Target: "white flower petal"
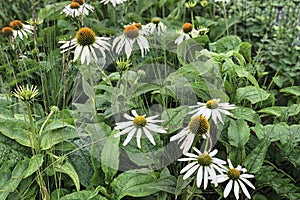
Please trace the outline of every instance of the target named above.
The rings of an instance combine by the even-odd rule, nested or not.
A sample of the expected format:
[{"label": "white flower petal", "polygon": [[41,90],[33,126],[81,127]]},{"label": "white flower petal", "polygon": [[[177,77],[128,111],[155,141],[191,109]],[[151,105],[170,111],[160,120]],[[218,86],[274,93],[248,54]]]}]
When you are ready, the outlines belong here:
[{"label": "white flower petal", "polygon": [[229,180],[229,181],[226,186],[224,190],[224,198],[226,198],[229,194],[232,188],[233,182],[233,180]]},{"label": "white flower petal", "polygon": [[203,177],[203,166],[200,166],[198,171],[197,174],[196,180],[198,181],[196,181],[197,187],[200,187],[202,183]]},{"label": "white flower petal", "polygon": [[234,194],[237,200],[239,199],[239,185],[237,181],[234,181]]},{"label": "white flower petal", "polygon": [[188,178],[198,169],[199,165],[200,164],[197,164],[194,166],[186,172],[186,173],[183,177],[184,180]]},{"label": "white flower petal", "polygon": [[243,183],[239,180],[238,179],[238,183],[239,183],[244,194],[250,199],[251,199],[251,197],[247,189]]}]

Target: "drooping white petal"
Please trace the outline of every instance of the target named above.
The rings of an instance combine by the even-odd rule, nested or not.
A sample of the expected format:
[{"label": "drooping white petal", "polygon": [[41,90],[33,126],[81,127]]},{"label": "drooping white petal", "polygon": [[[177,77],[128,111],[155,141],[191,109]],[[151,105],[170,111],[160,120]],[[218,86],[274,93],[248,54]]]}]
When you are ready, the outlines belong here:
[{"label": "drooping white petal", "polygon": [[200,166],[198,171],[197,174],[196,181],[197,179],[196,183],[197,187],[200,187],[202,183],[203,177],[203,166]]},{"label": "drooping white petal", "polygon": [[197,164],[197,162],[193,162],[191,163],[190,163],[183,168],[180,172],[180,174],[184,173],[190,169]]},{"label": "drooping white petal", "polygon": [[239,185],[237,181],[234,181],[234,194],[237,200],[239,199]]},{"label": "drooping white petal", "polygon": [[238,184],[239,183],[244,194],[250,199],[251,199],[251,197],[246,187],[242,182],[243,181],[238,180]]},{"label": "drooping white petal", "polygon": [[138,148],[141,148],[141,140],[142,130],[141,129],[137,129],[136,139]]},{"label": "drooping white petal", "polygon": [[226,198],[229,194],[232,188],[233,182],[233,180],[229,180],[229,181],[226,186],[224,190],[224,198]]},{"label": "drooping white petal", "polygon": [[186,172],[186,173],[183,177],[184,180],[188,178],[198,169],[199,165],[197,164],[194,166]]},{"label": "drooping white petal", "polygon": [[143,130],[145,134],[149,140],[153,145],[156,145],[155,141],[152,135],[148,130],[147,128],[143,128]]}]

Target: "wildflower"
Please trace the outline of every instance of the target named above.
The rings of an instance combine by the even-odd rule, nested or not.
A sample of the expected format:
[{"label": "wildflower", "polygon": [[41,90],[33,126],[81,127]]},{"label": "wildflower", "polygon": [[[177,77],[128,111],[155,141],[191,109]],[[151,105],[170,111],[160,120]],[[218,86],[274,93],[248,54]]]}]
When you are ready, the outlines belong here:
[{"label": "wildflower", "polygon": [[146,51],[149,51],[149,45],[148,41],[143,35],[142,31],[138,29],[137,24],[132,24],[134,25],[129,25],[124,28],[123,34],[117,37],[113,40],[113,44],[112,47],[115,48],[116,48],[116,53],[119,54],[122,50],[124,47],[127,58],[128,60],[132,52],[133,46],[136,41],[139,46],[141,51],[141,56],[144,57],[144,54],[148,52]]},{"label": "wildflower", "polygon": [[127,69],[128,69],[131,64],[129,60],[126,60],[126,61],[123,59],[119,59],[116,61],[117,67],[117,68],[119,71],[123,71]]},{"label": "wildflower", "polygon": [[20,20],[15,20],[11,21],[9,25],[10,25],[10,26],[13,30],[13,34],[14,38],[19,37],[23,40],[24,37],[28,38],[27,37],[27,33],[33,34],[32,29],[33,29],[32,26],[23,24]]},{"label": "wildflower", "polygon": [[198,31],[200,35],[204,35],[208,33],[209,31],[209,29],[207,27],[201,26],[198,28]]},{"label": "wildflower", "polygon": [[61,53],[63,53],[72,49],[75,48],[73,62],[77,60],[81,54],[81,64],[82,64],[86,61],[87,65],[88,64],[90,63],[91,55],[97,60],[97,56],[95,50],[96,49],[98,49],[104,58],[106,57],[105,52],[105,50],[109,50],[110,46],[110,44],[106,41],[110,39],[106,37],[97,37],[94,32],[89,28],[86,27],[79,29],[80,30],[76,33],[76,37],[69,41],[61,41],[59,42],[64,44],[60,47],[62,49]]},{"label": "wildflower", "polygon": [[192,108],[197,108],[194,110],[189,112],[189,114],[195,114],[192,116],[196,116],[201,115],[208,119],[211,117],[216,125],[218,120],[223,124],[224,124],[221,114],[222,113],[226,115],[233,115],[227,110],[231,110],[235,108],[236,108],[235,105],[227,103],[219,103],[220,99],[213,99],[203,103],[197,102],[198,105],[192,106],[189,107]]},{"label": "wildflower", "polygon": [[180,149],[183,149],[183,154],[185,154],[188,152],[192,145],[195,137],[196,135],[200,135],[205,139],[207,139],[209,135],[209,131],[210,127],[208,120],[203,116],[196,116],[192,118],[191,119],[187,127],[186,127],[177,134],[171,137],[170,140],[171,141],[177,140],[179,139],[178,143],[179,142],[183,141],[180,147]]},{"label": "wildflower", "polygon": [[61,13],[65,13],[67,15],[65,16],[77,17],[83,15],[88,15],[90,10],[92,12],[94,11],[94,7],[88,4],[84,3],[84,0],[73,0],[70,4],[65,7]]},{"label": "wildflower", "polygon": [[100,3],[102,3],[106,4],[110,3],[115,7],[117,6],[115,5],[121,4],[126,2],[128,0],[101,0]]},{"label": "wildflower", "polygon": [[17,86],[17,88],[16,88],[14,93],[13,91],[13,96],[14,96],[20,99],[21,100],[25,101],[29,101],[33,99],[34,97],[38,95],[38,91],[37,86],[31,85],[30,87],[27,83],[26,88],[22,86]]},{"label": "wildflower", "polygon": [[13,36],[13,29],[10,27],[3,27],[2,29],[2,33],[6,36]]},{"label": "wildflower", "polygon": [[244,194],[250,199],[251,199],[251,197],[245,185],[245,184],[254,189],[255,189],[255,186],[248,180],[246,179],[250,178],[254,178],[254,175],[245,173],[246,172],[247,172],[246,168],[242,168],[239,164],[237,167],[238,168],[234,168],[230,160],[228,158],[229,169],[226,169],[226,173],[225,173],[221,175],[217,175],[216,181],[218,182],[216,183],[221,183],[225,181],[229,180],[224,190],[224,198],[226,198],[229,194],[233,187],[235,198],[238,199],[239,199],[239,189],[241,188]]},{"label": "wildflower", "polygon": [[157,31],[158,36],[162,33],[166,31],[167,28],[165,24],[161,22],[160,18],[156,17],[152,19],[151,22],[145,25],[145,29],[147,29],[150,34],[153,34],[155,30],[156,31]]},{"label": "wildflower", "polygon": [[208,4],[207,0],[202,0],[200,3],[200,4],[202,7],[206,7]]},{"label": "wildflower", "polygon": [[193,8],[197,5],[197,2],[187,2],[186,4],[185,2],[185,7],[188,8],[192,9]]},{"label": "wildflower", "polygon": [[116,123],[116,125],[115,129],[120,130],[122,129],[122,131],[114,135],[114,137],[118,137],[125,134],[128,134],[123,144],[125,146],[128,144],[135,134],[136,134],[137,147],[141,148],[141,139],[142,133],[144,133],[151,143],[154,145],[156,144],[152,135],[151,132],[160,133],[166,133],[166,132],[162,127],[155,124],[155,123],[160,122],[162,122],[162,120],[154,120],[159,116],[157,115],[146,118],[145,115],[138,115],[136,111],[132,110],[133,117],[127,114],[124,114],[124,117],[130,121]]},{"label": "wildflower", "polygon": [[185,40],[187,40],[191,38],[194,38],[199,36],[199,32],[195,29],[194,28],[192,24],[190,23],[186,23],[182,25],[182,29],[178,32],[180,34],[178,38],[175,40],[175,44],[179,45],[181,43]]},{"label": "wildflower", "polygon": [[192,153],[187,153],[188,158],[181,158],[177,160],[180,161],[192,161],[192,162],[185,166],[180,172],[181,174],[186,172],[186,173],[183,177],[184,180],[188,178],[197,170],[198,170],[196,178],[196,181],[197,187],[201,187],[202,181],[204,181],[204,189],[206,189],[208,184],[208,180],[210,179],[214,180],[215,186],[217,186],[216,177],[217,177],[216,172],[217,170],[221,175],[224,171],[224,166],[222,165],[226,164],[226,162],[220,159],[213,157],[217,154],[218,150],[216,149],[210,152],[208,152],[204,151],[203,153],[197,149],[197,148],[193,147],[194,151],[199,155],[196,155]]}]

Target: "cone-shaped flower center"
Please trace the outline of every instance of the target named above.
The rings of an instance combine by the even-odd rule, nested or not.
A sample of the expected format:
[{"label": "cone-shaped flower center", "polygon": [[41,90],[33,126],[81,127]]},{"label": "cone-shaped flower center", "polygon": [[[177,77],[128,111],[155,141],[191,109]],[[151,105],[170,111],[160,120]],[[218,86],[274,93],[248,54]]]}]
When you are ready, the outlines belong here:
[{"label": "cone-shaped flower center", "polygon": [[2,29],[2,33],[3,33],[8,36],[9,35],[13,35],[13,29],[9,27],[3,27]]},{"label": "cone-shaped flower center", "polygon": [[194,26],[190,23],[186,23],[182,25],[182,29],[184,33],[190,33],[192,31],[193,27]]},{"label": "cone-shaped flower center", "polygon": [[228,172],[228,174],[227,174],[230,179],[235,180],[239,179],[240,175],[240,171],[234,168],[232,170],[231,168]]},{"label": "cone-shaped flower center", "polygon": [[83,5],[85,1],[83,0],[74,0],[71,2],[75,2],[81,5]]},{"label": "cone-shaped flower center", "polygon": [[74,1],[70,3],[70,8],[73,9],[78,9],[80,6],[81,5],[77,2]]},{"label": "cone-shaped flower center", "polygon": [[218,102],[215,100],[209,100],[208,102],[207,100],[206,107],[210,109],[214,109],[218,108]]},{"label": "cone-shaped flower center", "polygon": [[37,87],[32,85],[30,88],[27,84],[25,89],[23,86],[18,87],[20,88],[15,89],[15,93],[14,91],[13,95],[21,99],[22,100],[23,100],[27,101],[32,99],[36,96],[38,95],[38,91]]},{"label": "cone-shaped flower center", "polygon": [[135,125],[137,125],[139,127],[144,127],[146,125],[147,121],[145,117],[143,116],[138,116],[136,117],[135,117],[133,121]]},{"label": "cone-shaped flower center", "polygon": [[209,129],[210,126],[208,120],[203,116],[197,116],[195,117],[194,117],[190,120],[189,125],[189,129],[191,133],[196,134],[202,135],[207,133]]},{"label": "cone-shaped flower center", "polygon": [[208,166],[212,163],[212,159],[211,156],[210,156],[207,154],[202,154],[197,158],[198,164],[199,164],[203,166]]},{"label": "cone-shaped flower center", "polygon": [[155,25],[159,24],[160,20],[160,18],[156,17],[152,19],[152,23],[157,24]]},{"label": "cone-shaped flower center", "polygon": [[14,20],[10,22],[10,27],[14,29],[15,30],[19,30],[23,28],[23,23],[19,20]]},{"label": "cone-shaped flower center", "polygon": [[128,26],[124,29],[124,33],[125,37],[132,39],[133,39],[139,36],[139,29],[134,25],[130,25]]},{"label": "cone-shaped flower center", "polygon": [[77,43],[81,45],[81,46],[85,46],[94,44],[96,40],[96,37],[95,33],[89,28],[85,27],[83,28],[82,28],[77,32],[76,37]]},{"label": "cone-shaped flower center", "polygon": [[134,23],[133,25],[139,29],[143,28],[142,27],[141,23]]}]

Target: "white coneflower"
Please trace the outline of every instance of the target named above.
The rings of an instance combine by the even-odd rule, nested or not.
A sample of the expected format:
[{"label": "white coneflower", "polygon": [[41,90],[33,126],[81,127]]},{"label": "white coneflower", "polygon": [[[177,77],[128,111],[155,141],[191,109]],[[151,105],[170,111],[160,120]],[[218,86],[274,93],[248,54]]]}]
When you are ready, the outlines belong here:
[{"label": "white coneflower", "polygon": [[22,86],[23,85],[17,86],[17,87],[13,93],[13,95],[23,101],[28,101],[32,100],[37,96],[39,92],[38,91],[37,86],[31,85],[30,87],[27,83],[26,87]]},{"label": "white coneflower", "polygon": [[63,9],[62,13],[64,13],[67,15],[65,16],[78,17],[82,15],[88,15],[90,10],[92,12],[94,11],[94,7],[88,4],[84,3],[84,0],[73,0],[72,2]]},{"label": "white coneflower", "polygon": [[145,25],[145,29],[147,29],[150,34],[153,34],[155,31],[159,37],[163,32],[165,32],[167,30],[167,26],[162,22],[161,22],[160,18],[156,17],[152,19],[151,22]]},{"label": "white coneflower", "polygon": [[209,135],[210,126],[208,120],[203,116],[196,116],[192,118],[191,119],[187,127],[186,127],[177,134],[171,137],[170,140],[171,141],[179,140],[178,143],[183,143],[180,145],[180,149],[183,149],[183,154],[186,154],[189,150],[192,147],[195,136],[198,135],[202,136],[204,139],[208,139]]},{"label": "white coneflower", "polygon": [[217,120],[219,120],[223,125],[224,123],[221,114],[222,113],[226,115],[233,115],[227,110],[231,110],[236,108],[236,106],[232,104],[226,103],[220,103],[220,99],[213,99],[211,100],[210,100],[205,103],[197,102],[197,105],[193,106],[190,106],[190,108],[197,108],[188,113],[191,114],[195,114],[192,116],[196,116],[201,115],[207,118],[208,120],[211,116],[215,124],[217,124]]},{"label": "white coneflower", "polygon": [[135,24],[126,26],[124,29],[123,34],[117,37],[113,40],[113,44],[112,47],[116,49],[116,53],[119,55],[124,47],[127,58],[128,60],[131,55],[133,48],[134,44],[137,43],[141,51],[141,56],[144,57],[144,54],[148,52],[149,50],[149,44],[148,40],[144,37],[141,30],[139,30],[138,25],[138,23]]},{"label": "white coneflower", "polygon": [[116,5],[125,3],[127,0],[101,0],[100,3],[106,4],[111,3],[115,8],[116,6]]},{"label": "white coneflower", "polygon": [[13,34],[14,38],[19,37],[23,40],[24,37],[28,37],[27,33],[33,34],[32,29],[33,31],[33,27],[31,25],[27,25],[23,24],[20,20],[14,20],[12,21],[11,21],[9,25],[10,25],[10,26],[13,30]]},{"label": "white coneflower", "polygon": [[59,42],[64,44],[60,47],[62,51],[60,52],[63,53],[69,51],[74,48],[75,48],[73,61],[76,61],[79,57],[81,54],[81,64],[85,63],[89,64],[91,59],[91,53],[94,58],[96,61],[97,59],[97,55],[95,51],[96,48],[100,53],[101,53],[104,58],[106,57],[105,52],[105,50],[110,50],[110,44],[106,41],[110,39],[111,38],[103,37],[96,37],[95,33],[89,28],[85,27],[80,29],[77,33],[75,38],[69,41],[61,41]]},{"label": "white coneflower", "polygon": [[180,44],[185,40],[187,40],[191,38],[194,38],[199,36],[199,32],[195,29],[191,23],[185,23],[182,25],[182,29],[177,33],[181,34],[179,36],[175,41],[175,44],[179,45]]},{"label": "white coneflower", "polygon": [[130,141],[133,137],[135,134],[136,136],[137,145],[140,149],[141,147],[141,141],[142,133],[143,135],[144,133],[149,140],[154,146],[156,144],[154,139],[152,135],[152,133],[166,133],[166,131],[160,126],[155,124],[155,123],[162,122],[162,120],[157,120],[155,119],[159,116],[157,115],[149,117],[146,118],[145,115],[138,115],[136,111],[132,110],[131,114],[135,117],[133,117],[127,114],[124,114],[124,117],[130,121],[116,123],[116,125],[115,129],[119,130],[123,130],[122,131],[114,135],[114,137],[118,137],[125,134],[128,134],[127,137],[123,143],[125,147]]},{"label": "white coneflower", "polygon": [[181,158],[177,160],[180,161],[192,161],[192,162],[185,166],[180,172],[181,173],[186,173],[183,177],[184,180],[188,178],[196,171],[197,171],[196,181],[197,187],[201,187],[202,181],[204,182],[204,189],[206,189],[208,184],[208,179],[214,180],[215,186],[217,186],[216,179],[217,175],[216,171],[218,171],[221,175],[224,171],[225,166],[222,165],[226,164],[226,162],[220,159],[213,157],[217,154],[218,150],[216,149],[210,152],[208,152],[204,151],[203,153],[196,148],[194,146],[193,148],[196,152],[199,155],[196,155],[192,153],[187,153],[188,158]]},{"label": "white coneflower", "polygon": [[3,27],[2,29],[2,33],[6,36],[13,36],[13,29],[10,27]]},{"label": "white coneflower", "polygon": [[253,189],[255,189],[255,186],[248,180],[246,179],[250,178],[254,178],[254,175],[245,173],[247,172],[246,168],[242,168],[239,164],[235,169],[233,166],[230,160],[228,158],[229,169],[226,169],[226,172],[222,175],[217,175],[216,179],[217,183],[221,183],[226,181],[229,180],[224,190],[224,198],[226,198],[229,194],[232,189],[234,190],[234,194],[237,200],[238,198],[239,200],[239,191],[241,187],[243,193],[250,199],[251,199],[251,197],[245,185],[245,184],[252,188]]}]

